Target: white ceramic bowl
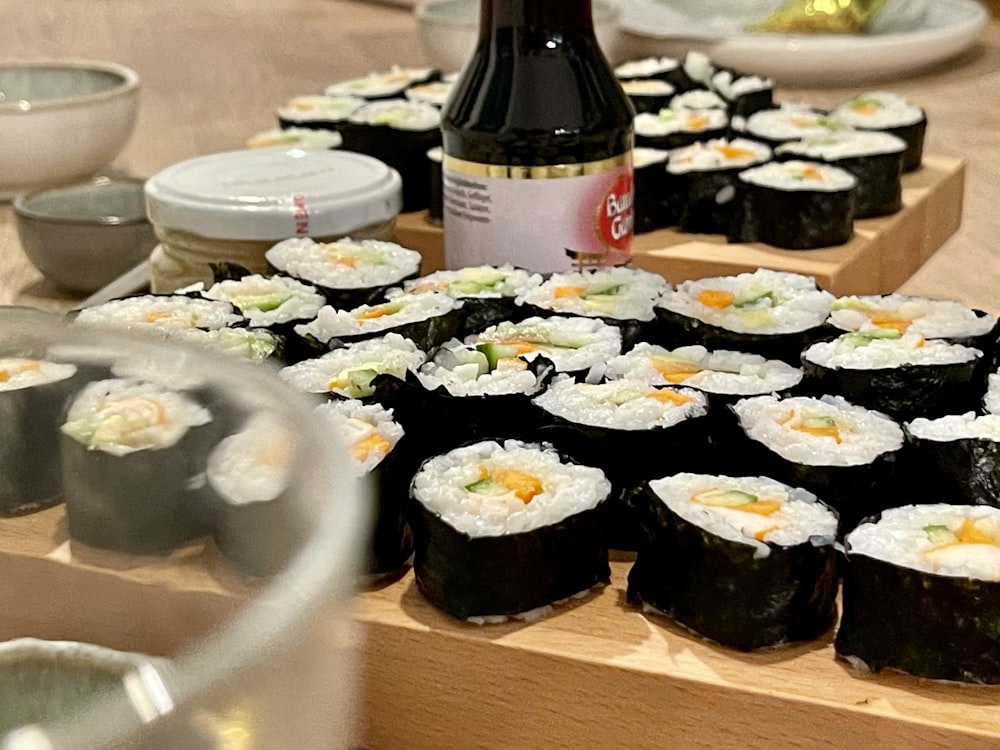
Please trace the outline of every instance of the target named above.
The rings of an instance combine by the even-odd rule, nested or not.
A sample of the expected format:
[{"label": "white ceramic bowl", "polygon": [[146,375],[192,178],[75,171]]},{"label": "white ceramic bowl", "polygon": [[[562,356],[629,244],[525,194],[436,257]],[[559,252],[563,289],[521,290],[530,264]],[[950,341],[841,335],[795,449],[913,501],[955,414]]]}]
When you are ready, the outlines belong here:
[{"label": "white ceramic bowl", "polygon": [[[439,69],[446,74],[460,70],[473,49],[478,35],[480,0],[422,0],[415,8],[419,42],[431,65]],[[616,63],[619,47],[619,31],[618,27],[619,9],[617,0],[592,0],[592,11],[596,36],[604,54],[612,63]]]},{"label": "white ceramic bowl", "polygon": [[92,175],[113,161],[125,145],[134,128],[140,82],[138,74],[127,66],[108,62],[72,60],[41,60],[37,61],[0,61],[0,200],[43,186],[67,182]]}]

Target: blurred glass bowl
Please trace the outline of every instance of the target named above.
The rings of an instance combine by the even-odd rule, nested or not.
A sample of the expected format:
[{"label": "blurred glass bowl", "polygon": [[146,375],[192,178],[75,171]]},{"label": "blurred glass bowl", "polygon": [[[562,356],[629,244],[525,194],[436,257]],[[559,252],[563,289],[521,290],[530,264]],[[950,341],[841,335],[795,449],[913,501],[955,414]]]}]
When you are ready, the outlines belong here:
[{"label": "blurred glass bowl", "polygon": [[16,196],[13,205],[20,244],[30,262],[43,274],[61,287],[72,292],[90,294],[148,258],[158,240],[146,215],[143,179],[100,177],[81,183],[48,188]]},{"label": "blurred glass bowl", "polygon": [[[419,42],[431,65],[439,69],[446,74],[460,70],[474,47],[479,32],[479,0],[423,0],[415,6]],[[610,62],[615,63],[618,54],[619,40],[618,24],[619,8],[616,0],[593,0],[592,12],[596,36],[603,52]]]},{"label": "blurred glass bowl", "polygon": [[138,74],[128,67],[110,62],[71,60],[40,60],[36,61],[0,61],[0,200],[42,186],[73,181],[93,174],[113,161],[125,145],[134,128],[140,82]]}]

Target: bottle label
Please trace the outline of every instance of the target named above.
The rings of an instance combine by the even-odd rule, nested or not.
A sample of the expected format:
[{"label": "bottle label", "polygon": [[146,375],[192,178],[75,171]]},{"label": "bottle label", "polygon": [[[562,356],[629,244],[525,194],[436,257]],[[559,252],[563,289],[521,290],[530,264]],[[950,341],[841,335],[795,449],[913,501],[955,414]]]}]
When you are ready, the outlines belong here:
[{"label": "bottle label", "polygon": [[445,257],[447,267],[453,269],[469,266],[511,264],[541,273],[595,266],[620,265],[629,262],[634,221],[633,202],[634,196],[632,154],[628,153],[597,162],[529,167],[475,163],[445,155],[442,166]]}]

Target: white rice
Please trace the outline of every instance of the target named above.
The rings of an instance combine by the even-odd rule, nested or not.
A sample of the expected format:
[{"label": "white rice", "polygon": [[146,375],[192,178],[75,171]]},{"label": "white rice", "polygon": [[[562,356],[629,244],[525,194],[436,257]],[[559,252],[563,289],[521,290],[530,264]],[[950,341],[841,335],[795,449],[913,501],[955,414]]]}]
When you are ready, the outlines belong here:
[{"label": "white rice", "polygon": [[827,162],[860,157],[890,154],[902,154],[906,148],[905,141],[889,133],[878,131],[839,130],[818,136],[809,136],[797,141],[783,143],[775,148],[775,155],[791,154],[806,159],[818,159]]},{"label": "white rice", "polygon": [[384,336],[360,341],[324,354],[318,357],[304,360],[281,369],[278,376],[300,390],[310,393],[334,393],[342,396],[357,398],[370,394],[366,392],[368,376],[386,373],[403,380],[408,369],[414,371],[426,360],[426,356],[412,341],[394,333],[390,333]]},{"label": "white rice", "polygon": [[267,276],[252,274],[238,279],[219,281],[200,294],[206,298],[231,302],[249,320],[251,325],[264,327],[294,321],[314,318],[326,301],[324,296],[313,286],[280,274]]},{"label": "white rice", "polygon": [[277,108],[277,114],[280,119],[290,122],[306,123],[313,122],[337,122],[346,120],[352,113],[365,104],[365,99],[354,96],[301,95],[292,98]]},{"label": "white rice", "polygon": [[[818,546],[834,544],[838,522],[836,514],[819,502],[813,494],[803,489],[792,487],[765,477],[733,477],[686,473],[679,474],[650,481],[649,486],[668,508],[685,520],[721,538],[753,547],[755,558],[769,557],[771,551],[769,544],[789,547],[810,542]],[[771,512],[765,513],[712,503],[713,491],[746,493],[751,506],[766,503]]]},{"label": "white rice", "polygon": [[387,71],[381,71],[373,72],[365,76],[337,82],[326,87],[324,93],[328,96],[351,96],[367,98],[381,98],[403,93],[406,88],[417,83],[427,81],[432,75],[434,71],[428,68],[413,68],[393,66]]},{"label": "white rice", "polygon": [[662,276],[645,270],[623,267],[610,267],[583,271],[554,273],[541,284],[524,290],[517,299],[518,304],[529,304],[544,309],[563,314],[604,317],[618,320],[652,321],[655,317],[654,306],[670,286]]},{"label": "white rice", "polygon": [[1000,373],[995,372],[988,375],[987,382],[987,391],[983,400],[984,410],[991,414],[1000,414]]},{"label": "white rice", "polygon": [[728,113],[722,109],[709,109],[693,110],[689,109],[681,111],[665,108],[656,113],[643,112],[636,115],[634,119],[634,125],[636,134],[648,137],[657,137],[670,135],[678,133],[700,133],[725,128],[728,123]]},{"label": "white rice", "polygon": [[228,504],[238,506],[271,501],[279,497],[288,488],[296,446],[296,437],[281,420],[272,415],[257,414],[249,421],[244,429],[223,439],[208,457],[206,475],[209,483],[220,497]]},{"label": "white rice", "polygon": [[990,506],[976,505],[928,504],[898,507],[885,510],[877,522],[864,522],[846,536],[845,543],[850,555],[862,555],[895,565],[937,575],[993,581],[1000,581],[1000,509]]},{"label": "white rice", "polygon": [[[983,353],[979,350],[938,339],[926,339],[920,334],[907,334],[873,338],[867,333],[852,332],[844,334],[833,340],[814,343],[802,353],[803,359],[823,367],[862,370],[888,369],[909,365],[926,366],[965,363],[981,358]],[[893,331],[882,331],[886,334],[897,334]]]},{"label": "white rice", "polygon": [[514,394],[534,395],[541,387],[535,373],[528,369],[526,359],[519,357],[503,358],[498,361],[496,367],[490,371],[487,357],[473,346],[452,339],[437,349],[432,360],[421,365],[416,375],[429,391],[443,386],[450,394],[457,396],[488,396]]},{"label": "white rice", "polygon": [[466,267],[455,270],[441,270],[404,282],[403,287],[407,293],[420,293],[432,291],[442,292],[458,298],[465,297],[493,298],[514,297],[542,283],[542,275],[506,264],[498,266],[485,266]]},{"label": "white rice", "polygon": [[466,338],[465,342],[474,345],[480,343],[513,344],[525,355],[541,354],[553,360],[559,372],[571,372],[582,371],[605,362],[621,353],[622,338],[620,329],[599,319],[579,316],[554,316],[549,318],[531,317],[517,323],[505,321]]},{"label": "white rice", "polygon": [[972,412],[949,415],[934,419],[918,418],[906,423],[906,429],[915,437],[925,440],[943,442],[967,439],[1000,442],[1000,415],[992,414],[978,416]]},{"label": "white rice", "polygon": [[366,125],[385,126],[404,131],[429,131],[439,128],[441,120],[441,111],[436,107],[428,103],[400,98],[370,102],[357,110],[348,118],[350,123]]},{"label": "white rice", "polygon": [[727,106],[726,102],[716,93],[708,89],[692,89],[679,93],[672,97],[668,105],[669,109],[676,111],[720,109],[726,110]]},{"label": "white rice", "polygon": [[[814,278],[798,274],[760,269],[750,273],[685,281],[662,296],[659,306],[685,316],[732,331],[765,334],[777,334],[803,331],[821,325],[828,317],[834,296],[817,288]],[[732,303],[717,307],[705,304],[704,300],[717,294],[732,295]]]},{"label": "white rice", "polygon": [[838,105],[831,113],[832,117],[848,126],[858,128],[881,129],[912,125],[918,123],[925,118],[925,113],[920,107],[913,104],[897,93],[882,91],[871,91],[856,96]]},{"label": "white rice", "polygon": [[439,108],[443,107],[454,86],[454,81],[444,80],[414,85],[406,89],[404,93],[405,98],[411,101],[428,104]]},{"label": "white rice", "polygon": [[[816,466],[852,466],[869,464],[881,455],[901,448],[904,441],[903,431],[895,421],[877,412],[854,405],[837,396],[779,398],[765,395],[741,399],[732,407],[747,435],[787,460],[798,464]],[[805,431],[806,423],[813,420],[821,422],[828,420],[837,432],[836,436]]]},{"label": "white rice", "polygon": [[[612,486],[602,471],[596,468],[563,462],[554,448],[509,440],[501,444],[494,441],[484,441],[459,448],[426,461],[413,479],[412,496],[454,529],[474,537],[500,536],[531,531],[554,524],[569,517],[594,508],[608,497]],[[484,474],[494,476],[497,471],[523,472],[539,481],[541,491],[526,502],[512,491],[501,494],[487,494],[467,489],[484,478]]]},{"label": "white rice", "polygon": [[677,69],[680,63],[676,59],[668,57],[649,57],[640,59],[627,61],[615,67],[614,71],[617,77],[625,79],[642,78],[652,78]]},{"label": "white rice", "polygon": [[[534,403],[549,413],[575,423],[611,429],[635,431],[669,427],[707,413],[707,398],[702,392],[687,388],[658,388],[642,381],[621,379],[597,384],[578,382],[570,376],[557,376],[543,393],[533,399]],[[673,398],[664,398],[668,394]]]},{"label": "white rice", "polygon": [[865,331],[888,327],[922,335],[928,338],[955,338],[979,336],[989,333],[997,323],[997,316],[992,314],[979,315],[972,309],[956,301],[898,294],[883,295],[852,295],[840,297],[833,303],[829,321],[836,327],[849,331]]},{"label": "white rice", "polygon": [[668,171],[673,174],[684,174],[694,171],[703,171],[747,167],[768,161],[771,157],[771,149],[764,144],[744,138],[736,138],[731,141],[727,139],[714,139],[671,150]]},{"label": "white rice", "polygon": [[387,302],[361,305],[350,310],[340,310],[328,305],[320,308],[314,320],[294,326],[294,331],[301,336],[312,336],[324,343],[341,336],[354,336],[383,332],[402,325],[424,321],[447,314],[463,305],[462,301],[441,292],[432,292],[408,294],[398,288],[387,293]]},{"label": "white rice", "polygon": [[[205,348],[220,353],[253,361],[263,361],[277,354],[279,339],[272,333],[264,329],[239,327],[207,330],[197,329],[186,329],[178,331],[168,337],[172,340]],[[152,368],[163,367],[151,361]]]},{"label": "white rice", "polygon": [[607,379],[636,379],[655,385],[681,384],[710,393],[733,395],[756,395],[785,390],[798,385],[803,377],[802,369],[778,360],[770,360],[755,354],[723,350],[710,351],[699,345],[684,346],[672,350],[646,342],[639,342],[629,351],[610,361],[604,374]]},{"label": "white rice", "polygon": [[76,374],[77,370],[75,365],[42,360],[13,357],[2,357],[0,361],[0,391],[12,391],[44,385],[68,379]]},{"label": "white rice", "polygon": [[343,137],[339,132],[332,130],[298,127],[276,128],[257,132],[250,136],[245,143],[246,148],[254,149],[265,148],[296,148],[304,150],[322,150],[338,148],[343,144]]},{"label": "white rice", "polygon": [[711,80],[717,69],[715,64],[709,56],[704,53],[695,50],[691,50],[686,53],[683,64],[683,69],[685,73],[691,80],[702,84],[706,86],[710,86]]},{"label": "white rice", "polygon": [[645,96],[669,97],[675,93],[675,87],[666,81],[658,79],[630,79],[621,81],[621,85],[623,90],[627,95],[636,97]]},{"label": "white rice", "polygon": [[650,165],[661,164],[665,165],[669,158],[670,152],[664,149],[660,149],[647,147],[636,147],[633,151],[633,163],[636,170]]},{"label": "white rice", "polygon": [[183,295],[149,295],[120,298],[80,310],[74,320],[77,324],[104,326],[167,336],[179,330],[194,328],[212,329],[235,325],[244,320],[229,303],[217,300],[200,299]]},{"label": "white rice", "polygon": [[320,417],[329,421],[331,427],[348,448],[351,458],[351,466],[362,476],[372,471],[390,454],[404,434],[404,429],[394,418],[392,410],[375,403],[367,404],[355,399],[327,401],[314,409]]},{"label": "white rice", "polygon": [[721,96],[730,101],[734,101],[740,97],[748,94],[774,88],[774,79],[760,77],[755,75],[740,75],[736,77],[729,71],[718,71],[711,78],[711,85]]},{"label": "white rice", "polygon": [[780,161],[773,161],[745,170],[739,174],[739,179],[748,184],[787,191],[838,192],[849,190],[857,186],[858,180],[853,174],[841,168],[819,162],[798,160]]},{"label": "white rice", "polygon": [[330,243],[319,243],[309,238],[291,238],[278,243],[265,252],[265,258],[278,271],[301,280],[332,289],[360,289],[392,285],[418,273],[423,258],[419,252],[391,242],[376,240],[355,240],[348,237]]},{"label": "white rice", "polygon": [[154,383],[131,379],[109,379],[89,383],[76,395],[69,408],[61,431],[91,450],[98,450],[119,456],[142,450],[152,450],[168,448],[178,443],[190,428],[206,424],[213,420],[210,412],[187,396]]}]

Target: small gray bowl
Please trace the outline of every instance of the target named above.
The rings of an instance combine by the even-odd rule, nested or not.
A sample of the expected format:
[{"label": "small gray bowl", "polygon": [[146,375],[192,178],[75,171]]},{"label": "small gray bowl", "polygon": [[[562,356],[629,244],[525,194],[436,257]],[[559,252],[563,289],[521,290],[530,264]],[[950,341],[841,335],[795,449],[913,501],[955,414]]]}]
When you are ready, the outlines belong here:
[{"label": "small gray bowl", "polygon": [[13,203],[20,243],[29,261],[44,275],[69,292],[88,294],[97,290],[146,259],[158,241],[146,215],[143,179],[115,177],[98,177],[85,182],[48,188],[16,196]]}]

